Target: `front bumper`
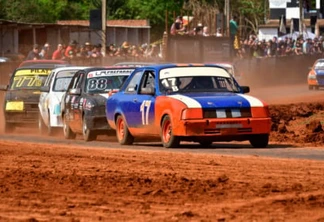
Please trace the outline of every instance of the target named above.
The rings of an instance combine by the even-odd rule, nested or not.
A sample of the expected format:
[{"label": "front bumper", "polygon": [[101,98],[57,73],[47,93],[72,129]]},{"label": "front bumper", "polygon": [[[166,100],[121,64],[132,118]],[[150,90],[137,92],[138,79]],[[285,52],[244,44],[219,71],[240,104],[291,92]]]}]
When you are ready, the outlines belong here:
[{"label": "front bumper", "polygon": [[224,140],[228,141],[235,140],[245,140],[252,136],[250,135],[270,134],[271,126],[271,118],[232,118],[230,119],[214,119],[192,120],[181,120],[179,124],[174,124],[173,129],[174,135],[179,136],[185,138],[199,138],[204,137],[215,140]]}]

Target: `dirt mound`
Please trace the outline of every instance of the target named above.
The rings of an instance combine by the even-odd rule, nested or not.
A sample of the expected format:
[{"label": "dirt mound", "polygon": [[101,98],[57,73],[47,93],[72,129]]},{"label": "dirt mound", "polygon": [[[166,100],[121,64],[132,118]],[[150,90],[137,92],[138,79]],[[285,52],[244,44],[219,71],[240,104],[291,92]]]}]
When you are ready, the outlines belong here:
[{"label": "dirt mound", "polygon": [[324,133],[322,125],[324,120],[324,103],[318,102],[313,103],[302,103],[282,105],[269,105],[270,112],[272,121],[270,141],[274,142],[295,143],[293,144],[299,143],[303,145],[307,143],[311,143],[314,145],[324,145]]}]

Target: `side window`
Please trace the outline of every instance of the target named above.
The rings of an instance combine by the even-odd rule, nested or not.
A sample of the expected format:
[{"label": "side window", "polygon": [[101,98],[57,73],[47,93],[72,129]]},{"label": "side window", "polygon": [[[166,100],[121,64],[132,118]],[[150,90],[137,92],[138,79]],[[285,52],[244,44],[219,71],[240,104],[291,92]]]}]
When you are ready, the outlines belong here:
[{"label": "side window", "polygon": [[50,86],[52,81],[54,77],[54,73],[55,75],[54,71],[52,71],[46,80],[44,84],[44,86]]},{"label": "side window", "polygon": [[138,89],[139,85],[139,82],[142,75],[142,71],[138,71],[140,72],[135,73],[132,78],[128,84],[128,86],[126,88],[125,92],[128,93],[136,93]]},{"label": "side window", "polygon": [[141,90],[144,89],[152,88],[155,89],[155,76],[153,72],[151,71],[146,71],[143,76],[141,83],[141,88],[140,88]]},{"label": "side window", "polygon": [[73,81],[72,87],[71,88],[73,89],[82,87],[81,86],[82,82],[82,78],[84,75],[84,73],[78,73],[72,81]]}]

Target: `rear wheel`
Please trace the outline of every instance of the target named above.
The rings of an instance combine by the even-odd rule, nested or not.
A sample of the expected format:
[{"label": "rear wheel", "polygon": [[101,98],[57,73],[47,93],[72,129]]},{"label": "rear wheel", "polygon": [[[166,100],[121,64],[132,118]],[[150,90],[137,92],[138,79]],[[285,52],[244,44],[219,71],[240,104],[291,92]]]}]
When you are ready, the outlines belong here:
[{"label": "rear wheel", "polygon": [[269,140],[269,134],[261,134],[259,135],[253,135],[249,140],[251,145],[255,148],[264,148],[268,146]]},{"label": "rear wheel", "polygon": [[83,117],[83,124],[82,129],[83,137],[85,141],[91,141],[95,140],[97,136],[95,132],[90,130],[87,125],[85,117]]},{"label": "rear wheel", "polygon": [[47,127],[43,120],[41,114],[39,114],[39,118],[38,122],[39,130],[40,134],[45,135],[52,136],[53,134],[53,128],[51,126],[49,112],[48,115],[48,125]]},{"label": "rear wheel", "polygon": [[315,86],[315,90],[319,90],[319,86]]},{"label": "rear wheel", "polygon": [[161,137],[163,146],[167,148],[175,148],[179,146],[180,142],[180,138],[176,136],[173,135],[172,129],[172,125],[171,120],[169,116],[165,116],[163,119],[162,124],[162,128]]},{"label": "rear wheel", "polygon": [[121,145],[130,145],[134,142],[134,138],[130,133],[126,124],[126,123],[124,119],[120,114],[117,118],[116,123],[116,135],[118,140]]},{"label": "rear wheel", "polygon": [[309,90],[313,90],[313,86],[311,85],[308,86]]},{"label": "rear wheel", "polygon": [[63,115],[63,129],[64,137],[67,139],[74,139],[76,138],[76,134],[72,131],[68,124],[67,120],[66,119],[66,115]]}]

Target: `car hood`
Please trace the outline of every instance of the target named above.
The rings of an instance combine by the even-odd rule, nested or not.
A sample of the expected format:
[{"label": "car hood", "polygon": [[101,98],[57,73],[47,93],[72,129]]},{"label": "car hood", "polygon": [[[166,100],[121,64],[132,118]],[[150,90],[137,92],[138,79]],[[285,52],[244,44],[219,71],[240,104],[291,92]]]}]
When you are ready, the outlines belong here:
[{"label": "car hood", "polygon": [[15,101],[33,102],[34,102],[38,103],[39,101],[40,93],[42,93],[38,90],[8,90],[6,94],[6,100]]},{"label": "car hood", "polygon": [[233,93],[200,93],[194,94],[190,94],[180,94],[170,95],[166,96],[180,101],[187,105],[189,109],[190,108],[229,108],[227,107],[236,108],[244,108],[259,107],[263,107],[267,105],[261,100],[249,95]]},{"label": "car hood", "polygon": [[319,75],[324,75],[324,69],[315,69],[316,74]]}]

